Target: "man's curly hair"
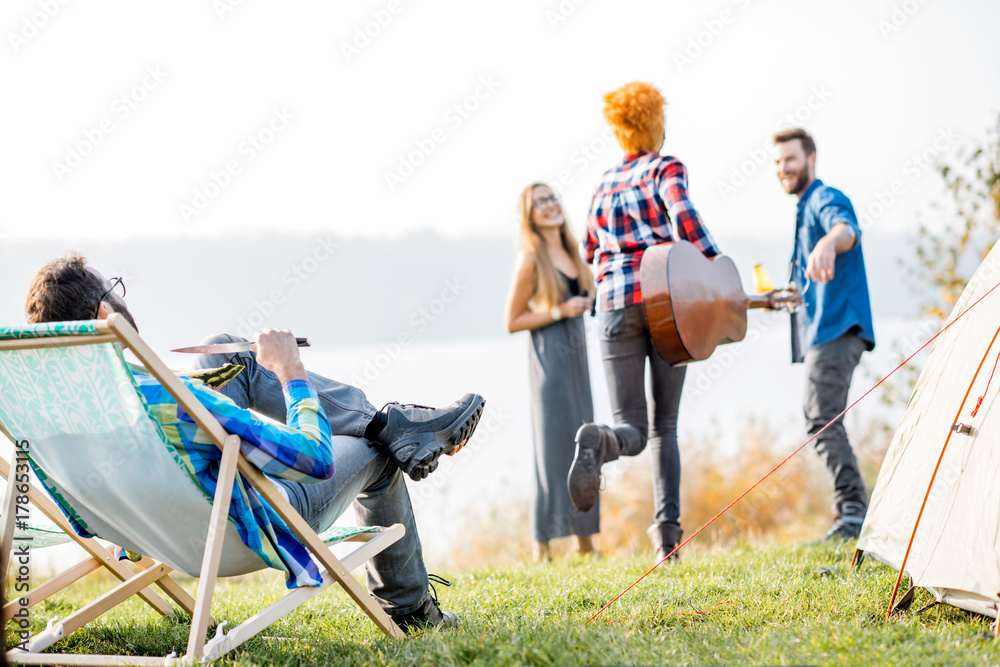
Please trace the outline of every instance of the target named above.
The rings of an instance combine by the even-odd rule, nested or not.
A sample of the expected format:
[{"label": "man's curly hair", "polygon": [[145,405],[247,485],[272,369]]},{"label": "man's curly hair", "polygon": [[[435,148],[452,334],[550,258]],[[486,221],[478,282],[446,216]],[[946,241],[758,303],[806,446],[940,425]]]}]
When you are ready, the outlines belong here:
[{"label": "man's curly hair", "polygon": [[86,259],[78,253],[71,253],[64,258],[54,260],[45,265],[35,276],[30,286],[25,306],[26,319],[30,323],[92,319],[100,303],[101,296],[105,291],[105,287],[100,279],[87,269]]},{"label": "man's curly hair", "polygon": [[628,154],[650,151],[656,152],[660,149],[663,137],[665,100],[659,90],[650,84],[642,82],[631,82],[604,96],[604,117],[612,128],[621,147]]}]

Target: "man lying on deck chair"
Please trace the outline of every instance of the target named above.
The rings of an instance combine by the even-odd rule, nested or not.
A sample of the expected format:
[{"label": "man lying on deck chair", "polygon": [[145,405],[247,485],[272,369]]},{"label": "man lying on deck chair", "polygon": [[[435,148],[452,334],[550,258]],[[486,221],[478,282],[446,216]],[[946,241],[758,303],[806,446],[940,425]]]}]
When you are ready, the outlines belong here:
[{"label": "man lying on deck chair", "polygon": [[[201,369],[233,364],[243,366],[242,372],[214,393],[199,381],[185,378],[185,383],[230,432],[238,431],[249,460],[268,475],[269,479],[317,533],[329,528],[352,501],[360,526],[404,524],[405,536],[366,564],[368,590],[403,631],[426,625],[455,625],[455,614],[441,611],[435,596],[428,594],[429,583],[411,505],[401,471],[420,481],[436,469],[439,455],[458,453],[475,430],[485,403],[482,397],[473,393],[442,409],[392,403],[377,411],[360,389],[305,371],[293,336],[286,330],[265,330],[256,334],[257,352],[201,355],[195,364]],[[76,253],[46,264],[33,279],[25,305],[29,323],[107,318],[109,313],[119,313],[135,328],[135,322],[123,299],[125,292],[120,278],[108,280]],[[246,482],[235,487],[230,516],[240,527],[243,541],[269,564],[278,557],[289,574],[288,587],[319,584],[318,571],[307,550]],[[211,442],[198,436],[198,428],[152,376],[134,371],[134,379],[151,404],[153,417],[168,427],[163,430],[207,493],[213,494],[221,453]],[[205,344],[245,340],[222,333],[205,340]],[[248,407],[281,423],[272,425],[255,418]],[[355,437],[331,439],[331,434]]]}]

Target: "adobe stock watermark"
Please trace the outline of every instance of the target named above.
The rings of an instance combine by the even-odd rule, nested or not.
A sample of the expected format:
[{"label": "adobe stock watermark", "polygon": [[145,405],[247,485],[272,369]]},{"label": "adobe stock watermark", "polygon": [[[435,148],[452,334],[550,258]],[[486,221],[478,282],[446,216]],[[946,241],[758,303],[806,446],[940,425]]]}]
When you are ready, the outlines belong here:
[{"label": "adobe stock watermark", "polygon": [[884,41],[888,41],[893,34],[897,32],[910,21],[915,14],[924,6],[926,5],[928,0],[905,0],[893,5],[891,10],[887,17],[881,18],[877,21],[877,26]]},{"label": "adobe stock watermark", "polygon": [[960,137],[952,127],[939,129],[932,143],[921,151],[913,154],[901,166],[901,177],[893,179],[886,188],[876,192],[873,197],[874,201],[870,201],[856,210],[859,224],[862,230],[870,228],[882,218],[899,198],[926,172],[934,168],[938,160],[952,148]]},{"label": "adobe stock watermark", "polygon": [[281,276],[281,282],[284,287],[272,289],[265,298],[254,300],[254,307],[247,316],[238,320],[236,331],[238,336],[252,340],[254,335],[287,301],[290,295],[299,289],[334,255],[334,251],[340,247],[340,243],[327,236],[318,238],[312,250],[291,265]]},{"label": "adobe stock watermark", "polygon": [[397,167],[393,170],[385,170],[384,180],[391,193],[415,173],[418,167],[424,164],[437,149],[442,144],[474,114],[486,100],[493,96],[502,84],[492,75],[479,76],[477,83],[471,92],[452,104],[443,114],[444,127],[438,126],[424,136],[413,141],[415,148],[406,152],[399,154]]},{"label": "adobe stock watermark", "polygon": [[389,0],[383,8],[376,9],[370,12],[370,18],[362,24],[355,26],[352,37],[349,41],[341,41],[339,47],[347,63],[351,63],[354,58],[358,56],[373,43],[403,10],[403,3],[399,0]]},{"label": "adobe stock watermark", "polygon": [[940,320],[928,318],[923,320],[917,324],[910,334],[897,341],[898,351],[906,358],[912,355],[941,330],[943,324]]},{"label": "adobe stock watermark", "polygon": [[707,391],[731,369],[738,359],[745,355],[752,344],[760,338],[762,334],[788,314],[778,311],[761,309],[758,316],[749,319],[746,333],[742,341],[718,347],[710,359],[703,362],[697,377],[694,382],[689,382],[685,384],[682,400],[690,400],[703,397]]},{"label": "adobe stock watermark", "polygon": [[[562,168],[547,182],[556,196],[562,196],[563,191],[573,183],[578,175],[584,172],[592,163],[596,161],[606,152],[609,147],[617,147],[617,141],[611,128],[606,126],[599,134],[580,144],[571,155],[565,168]],[[575,170],[570,168],[575,166]]]},{"label": "adobe stock watermark", "polygon": [[[934,476],[925,505],[929,507],[939,507],[948,500],[948,495],[954,492],[963,475],[962,462],[955,457],[947,456],[941,461],[941,467]],[[896,520],[889,525],[886,530],[889,538],[898,543],[904,543],[908,541],[918,523],[918,518],[922,504],[913,503],[901,503],[897,509]],[[949,453],[953,453],[957,450],[954,445],[949,448]],[[918,490],[907,490],[913,492],[928,491],[922,488]],[[930,483],[932,479],[928,478],[920,482]]]},{"label": "adobe stock watermark", "polygon": [[245,0],[213,0],[212,7],[220,21],[221,20],[225,20],[229,14],[233,12],[244,4]]},{"label": "adobe stock watermark", "polygon": [[[758,145],[745,151],[746,158],[732,168],[727,178],[717,182],[717,191],[724,202],[746,184],[763,166],[768,165],[770,172],[773,164],[773,138],[769,135],[765,141]],[[779,117],[773,128],[774,132],[803,125],[835,95],[824,84],[810,86],[808,96],[803,103]]]},{"label": "adobe stock watermark", "polygon": [[84,162],[118,127],[123,122],[147,100],[152,92],[158,89],[170,74],[162,69],[160,65],[152,65],[145,68],[139,81],[115,98],[107,114],[93,126],[85,128],[82,132],[82,138],[66,145],[62,161],[53,161],[51,166],[58,181],[61,182],[81,166]]},{"label": "adobe stock watermark", "polygon": [[[606,125],[602,130],[596,133],[589,139],[580,143],[565,163],[547,178],[538,182],[548,185],[556,196],[561,198],[567,188],[571,186],[581,174],[604,154],[610,148],[618,145],[612,129]],[[515,229],[520,223],[520,219],[516,210],[510,213],[510,220]]]},{"label": "adobe stock watermark", "polygon": [[673,59],[679,73],[684,73],[685,68],[689,67],[709,49],[725,31],[727,27],[733,24],[739,16],[739,12],[744,11],[751,5],[751,0],[732,0],[732,4],[736,6],[736,10],[728,8],[722,9],[716,17],[704,20],[702,24],[703,28],[694,35],[689,36],[684,48],[673,52]]},{"label": "adobe stock watermark", "polygon": [[[22,531],[28,531],[31,512],[28,495],[29,487],[29,473],[28,452],[31,445],[27,439],[15,443],[17,451],[14,468],[7,484],[15,484],[16,495],[14,501],[15,527]],[[31,536],[26,535],[16,541],[16,548],[12,545],[10,565],[17,564],[17,569],[11,573],[14,577],[14,589],[16,593],[23,593],[30,590],[31,561]],[[20,629],[15,631],[20,641],[13,646],[28,651],[27,641],[31,636],[31,622],[30,601],[24,597],[19,597],[17,610],[11,619]]]},{"label": "adobe stock watermark", "polygon": [[18,53],[28,42],[36,37],[60,12],[63,7],[68,4],[70,0],[38,0],[39,10],[23,16],[20,21],[17,30],[8,32],[8,40],[14,53]]},{"label": "adobe stock watermark", "polygon": [[587,0],[560,0],[557,4],[547,9],[544,14],[545,18],[548,23],[551,30],[554,31],[562,24],[570,19],[580,6],[584,4]]},{"label": "adobe stock watermark", "polygon": [[[972,295],[985,284],[991,286],[995,284],[1000,275],[1000,260],[989,258],[992,256],[987,257],[969,280],[963,295]],[[961,298],[955,306],[961,305],[964,311],[967,305]]]},{"label": "adobe stock watermark", "polygon": [[[101,459],[89,458],[86,466],[78,471],[79,475],[77,482],[82,485],[76,491],[80,500],[85,501],[96,493],[101,493],[109,484],[113,485],[125,477],[131,477],[141,479],[159,479],[162,472],[137,463],[136,451],[142,446],[142,439],[131,438],[115,442],[111,448],[102,450]],[[159,510],[168,515],[188,510],[179,500],[168,494],[158,499]],[[199,547],[204,550],[204,541]],[[192,547],[198,546],[191,541]],[[115,554],[121,547],[116,547]]]},{"label": "adobe stock watermark", "polygon": [[[502,408],[487,406],[482,416],[474,434],[458,455],[466,461],[478,457],[481,449],[510,421],[511,415],[505,412]],[[439,491],[456,472],[462,469],[455,461],[454,457],[442,456],[439,460],[439,467],[425,479],[410,486],[410,498],[414,511],[418,509]]]},{"label": "adobe stock watermark", "polygon": [[407,348],[411,346],[418,335],[428,330],[468,288],[457,277],[445,281],[440,293],[427,303],[412,312],[408,320],[409,327],[398,333],[394,339],[381,345],[381,351],[367,360],[360,375],[356,374],[349,379],[349,384],[364,389],[379,378]]},{"label": "adobe stock watermark", "polygon": [[273,108],[271,115],[259,129],[246,136],[239,145],[236,153],[219,168],[210,171],[200,186],[194,188],[190,200],[181,202],[178,206],[178,211],[184,223],[190,223],[208,208],[232,183],[237,176],[266,149],[290,126],[295,117],[285,106]]}]

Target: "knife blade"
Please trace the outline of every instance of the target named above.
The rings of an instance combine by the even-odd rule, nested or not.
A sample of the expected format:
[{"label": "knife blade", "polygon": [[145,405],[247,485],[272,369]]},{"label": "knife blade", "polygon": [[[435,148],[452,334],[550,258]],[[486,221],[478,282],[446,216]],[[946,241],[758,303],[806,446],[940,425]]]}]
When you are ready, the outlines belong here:
[{"label": "knife blade", "polygon": [[[256,352],[256,344],[253,342],[238,342],[236,343],[229,343],[202,345],[180,348],[171,350],[171,352],[182,353],[201,353],[205,354],[216,353],[234,353],[251,351]],[[298,347],[310,347],[311,344],[308,338],[296,337],[296,342]]]}]

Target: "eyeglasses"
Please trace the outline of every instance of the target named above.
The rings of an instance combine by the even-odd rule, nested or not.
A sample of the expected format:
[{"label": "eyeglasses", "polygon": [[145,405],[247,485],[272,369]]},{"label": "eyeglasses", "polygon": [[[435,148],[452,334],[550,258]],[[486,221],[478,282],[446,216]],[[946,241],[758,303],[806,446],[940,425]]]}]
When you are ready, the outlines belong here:
[{"label": "eyeglasses", "polygon": [[97,310],[94,316],[94,320],[99,318],[100,305],[107,297],[113,293],[121,298],[125,297],[126,289],[122,277],[114,277],[110,279],[111,283],[111,287],[101,298],[98,303]]},{"label": "eyeglasses", "polygon": [[553,195],[552,195],[538,199],[533,199],[533,205],[539,208],[544,208],[550,206],[559,204],[558,199]]}]

